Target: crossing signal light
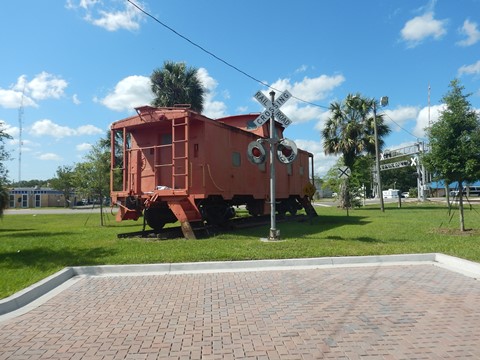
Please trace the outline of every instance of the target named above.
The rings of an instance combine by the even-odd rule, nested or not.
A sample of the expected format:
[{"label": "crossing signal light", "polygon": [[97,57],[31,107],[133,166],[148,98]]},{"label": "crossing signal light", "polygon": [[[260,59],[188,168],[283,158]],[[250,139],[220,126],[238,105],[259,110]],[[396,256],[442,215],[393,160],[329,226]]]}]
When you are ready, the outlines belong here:
[{"label": "crossing signal light", "polygon": [[253,141],[249,143],[247,150],[247,156],[250,162],[256,165],[262,164],[265,162],[266,158],[266,151],[264,145],[257,141]]},{"label": "crossing signal light", "polygon": [[277,146],[277,158],[280,162],[284,164],[288,164],[294,161],[298,153],[298,150],[296,145],[292,140],[285,138],[281,140]]}]

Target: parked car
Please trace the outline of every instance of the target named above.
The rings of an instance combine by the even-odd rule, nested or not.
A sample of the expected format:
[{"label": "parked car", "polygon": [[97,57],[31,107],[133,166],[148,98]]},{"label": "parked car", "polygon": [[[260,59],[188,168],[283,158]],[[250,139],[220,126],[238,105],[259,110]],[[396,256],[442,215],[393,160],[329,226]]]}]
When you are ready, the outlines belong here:
[{"label": "parked car", "polygon": [[409,198],[409,192],[402,192],[401,195],[402,198]]}]

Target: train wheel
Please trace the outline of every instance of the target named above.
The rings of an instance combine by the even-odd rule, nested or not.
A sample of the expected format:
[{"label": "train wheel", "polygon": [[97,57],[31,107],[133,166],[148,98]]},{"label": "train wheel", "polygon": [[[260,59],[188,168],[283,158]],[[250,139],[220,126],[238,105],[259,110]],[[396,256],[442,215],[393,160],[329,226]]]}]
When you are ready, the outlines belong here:
[{"label": "train wheel", "polygon": [[290,198],[288,201],[288,210],[291,215],[296,215],[298,210],[302,208],[295,198]]},{"label": "train wheel", "polygon": [[227,222],[231,218],[235,216],[235,210],[230,206],[226,203],[222,204],[215,204],[207,205],[203,207],[202,212],[204,214],[204,218],[208,224],[213,225],[221,225]]},{"label": "train wheel", "polygon": [[288,209],[289,209],[288,202],[284,200],[283,200],[277,204],[276,205],[276,212],[281,216],[285,215]]},{"label": "train wheel", "polygon": [[152,208],[148,208],[144,210],[144,216],[147,223],[152,229],[156,230],[160,230],[164,227],[165,223],[162,219],[162,209],[153,207]]},{"label": "train wheel", "polygon": [[249,212],[249,215],[253,216],[257,216],[265,214],[264,213],[264,201],[262,200],[254,200],[248,202],[246,207],[248,212]]}]

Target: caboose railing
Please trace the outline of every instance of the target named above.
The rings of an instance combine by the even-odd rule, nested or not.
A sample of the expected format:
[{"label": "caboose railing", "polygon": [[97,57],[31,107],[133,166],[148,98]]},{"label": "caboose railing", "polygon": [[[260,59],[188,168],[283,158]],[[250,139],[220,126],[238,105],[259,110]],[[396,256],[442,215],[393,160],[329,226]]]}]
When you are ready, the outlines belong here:
[{"label": "caboose railing", "polygon": [[[189,175],[188,143],[189,119],[187,116],[171,120],[171,139],[166,140],[170,143],[149,146],[132,148],[126,150],[128,169],[128,189],[123,189],[137,193],[148,191],[167,189],[178,190],[187,190]],[[144,184],[152,184],[147,186]]]}]

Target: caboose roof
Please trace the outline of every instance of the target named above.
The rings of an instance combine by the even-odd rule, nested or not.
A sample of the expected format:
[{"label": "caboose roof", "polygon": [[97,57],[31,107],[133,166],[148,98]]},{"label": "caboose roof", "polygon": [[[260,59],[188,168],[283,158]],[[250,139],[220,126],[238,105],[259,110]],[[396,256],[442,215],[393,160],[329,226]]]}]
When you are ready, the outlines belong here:
[{"label": "caboose roof", "polygon": [[[132,116],[115,122],[111,125],[111,130],[133,127],[143,126],[141,125],[150,126],[155,123],[160,123],[164,121],[171,121],[183,117],[188,116],[197,120],[204,121],[213,121],[220,125],[233,127],[256,135],[260,137],[268,137],[269,131],[269,124],[267,123],[257,128],[251,128],[253,122],[259,113],[236,115],[224,117],[213,120],[190,109],[185,107],[165,107],[159,108],[146,105],[135,108],[137,115]],[[280,123],[276,123],[277,130],[282,134],[284,129]]]}]

